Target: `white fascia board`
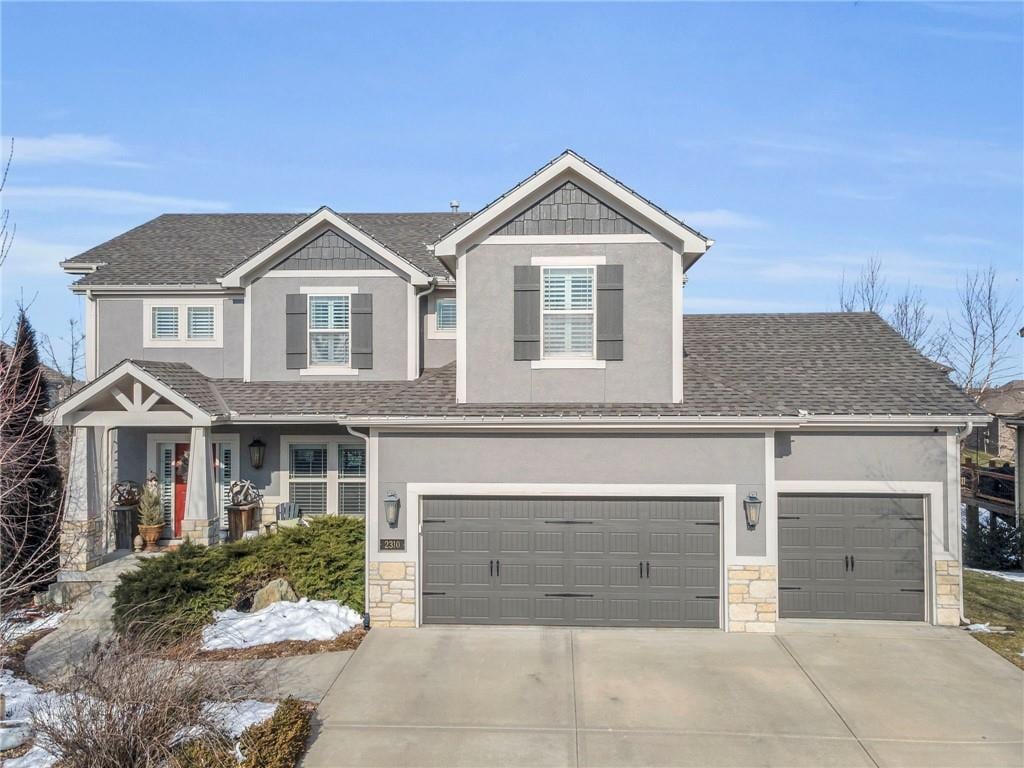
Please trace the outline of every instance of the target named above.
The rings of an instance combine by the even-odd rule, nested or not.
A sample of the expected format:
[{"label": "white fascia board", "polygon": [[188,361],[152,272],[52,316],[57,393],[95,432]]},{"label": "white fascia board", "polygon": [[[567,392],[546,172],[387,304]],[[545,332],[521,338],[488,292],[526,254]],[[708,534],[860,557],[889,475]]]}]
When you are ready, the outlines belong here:
[{"label": "white fascia board", "polygon": [[321,228],[334,227],[346,237],[380,258],[408,277],[413,285],[426,285],[429,281],[429,276],[330,209],[325,207],[312,214],[289,231],[258,252],[220,279],[220,283],[226,287],[241,287],[265,266],[282,255],[284,251],[294,246]]},{"label": "white fascia board", "polygon": [[660,416],[641,417],[629,416],[574,416],[552,417],[481,416],[449,417],[427,416],[370,416],[352,415],[345,418],[351,422],[377,425],[428,426],[460,428],[491,428],[572,429],[576,428],[621,429],[625,427],[641,429],[727,429],[759,432],[771,428],[783,430],[814,429],[835,429],[896,430],[912,428],[926,429],[947,428],[963,424],[965,419],[956,420],[950,417],[939,419],[899,419],[811,420],[805,418],[780,416],[776,417]]},{"label": "white fascia board", "polygon": [[455,256],[463,244],[482,230],[489,233],[502,218],[554,182],[575,177],[603,193],[607,199],[635,212],[678,240],[683,251],[687,253],[702,254],[709,248],[712,241],[698,235],[649,203],[598,171],[575,155],[566,154],[522,183],[482,212],[468,220],[435,244],[434,255],[440,258],[450,258]]},{"label": "white fascia board", "polygon": [[55,423],[61,423],[76,412],[86,402],[125,375],[130,375],[191,416],[198,421],[209,422],[210,414],[179,394],[161,381],[130,361],[124,361],[90,383],[56,406],[51,413]]},{"label": "white fascia board", "polygon": [[71,275],[86,275],[94,273],[100,267],[106,265],[106,262],[99,261],[97,262],[76,262],[68,260],[60,262],[59,265],[64,272]]},{"label": "white fascia board", "polygon": [[218,284],[198,284],[176,285],[169,284],[151,285],[71,285],[72,293],[81,294],[90,293],[94,295],[123,295],[131,297],[141,294],[200,294],[237,295],[241,290],[228,290]]}]

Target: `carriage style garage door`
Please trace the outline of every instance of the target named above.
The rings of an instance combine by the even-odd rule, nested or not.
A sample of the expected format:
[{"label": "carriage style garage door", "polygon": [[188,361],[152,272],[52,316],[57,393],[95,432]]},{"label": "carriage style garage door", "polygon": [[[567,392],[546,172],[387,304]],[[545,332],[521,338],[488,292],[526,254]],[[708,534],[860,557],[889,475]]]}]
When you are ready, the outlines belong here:
[{"label": "carriage style garage door", "polygon": [[924,503],[921,497],[803,495],[779,497],[780,618],[811,618],[921,620],[925,619],[924,538]]},{"label": "carriage style garage door", "polygon": [[422,615],[424,623],[586,625],[690,627],[719,627],[719,501],[715,499],[631,498],[435,497],[423,499],[423,579]]}]

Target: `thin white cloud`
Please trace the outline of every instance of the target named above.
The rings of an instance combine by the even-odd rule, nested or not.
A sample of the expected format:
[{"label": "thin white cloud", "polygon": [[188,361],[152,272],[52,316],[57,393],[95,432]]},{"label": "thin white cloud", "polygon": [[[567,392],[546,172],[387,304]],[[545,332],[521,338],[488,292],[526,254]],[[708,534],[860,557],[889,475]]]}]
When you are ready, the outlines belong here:
[{"label": "thin white cloud", "polygon": [[4,266],[7,276],[47,276],[63,274],[59,266],[60,262],[82,252],[85,248],[74,245],[33,240],[18,236],[13,242],[9,257]]},{"label": "thin white cloud", "polygon": [[8,206],[15,211],[19,209],[45,211],[74,209],[105,213],[138,213],[175,211],[180,212],[216,212],[229,210],[230,205],[221,201],[150,194],[123,190],[102,189],[89,187],[54,186],[24,187],[12,186],[4,190]]},{"label": "thin white cloud", "polygon": [[721,229],[755,229],[763,227],[764,223],[761,219],[735,211],[726,209],[713,209],[683,212],[678,216],[686,223],[700,230],[716,228]]},{"label": "thin white cloud", "polygon": [[[14,137],[14,155],[19,165],[47,165],[73,163],[79,163],[138,168],[146,167],[145,164],[131,159],[127,149],[109,136],[99,136],[76,133],[63,133],[37,137]],[[11,140],[7,136],[5,145]]]},{"label": "thin white cloud", "polygon": [[925,242],[936,245],[945,245],[959,247],[988,247],[996,244],[990,239],[977,236],[958,234],[947,234],[927,235],[922,238]]}]

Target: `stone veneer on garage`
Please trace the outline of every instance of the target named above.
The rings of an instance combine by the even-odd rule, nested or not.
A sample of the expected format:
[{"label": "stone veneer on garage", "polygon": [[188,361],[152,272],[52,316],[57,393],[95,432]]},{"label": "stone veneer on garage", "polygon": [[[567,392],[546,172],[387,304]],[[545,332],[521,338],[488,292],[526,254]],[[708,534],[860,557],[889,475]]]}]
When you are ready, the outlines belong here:
[{"label": "stone veneer on garage", "polygon": [[729,632],[774,633],[778,613],[777,608],[778,599],[777,566],[740,565],[727,567],[727,576]]},{"label": "stone veneer on garage", "polygon": [[368,577],[366,601],[367,609],[372,627],[414,627],[416,618],[416,567],[414,562],[375,562],[371,561],[368,566]]},{"label": "stone veneer on garage", "polygon": [[936,560],[935,565],[936,603],[936,611],[935,624],[949,626],[956,626],[960,625],[961,605],[961,566],[959,561],[953,560]]}]

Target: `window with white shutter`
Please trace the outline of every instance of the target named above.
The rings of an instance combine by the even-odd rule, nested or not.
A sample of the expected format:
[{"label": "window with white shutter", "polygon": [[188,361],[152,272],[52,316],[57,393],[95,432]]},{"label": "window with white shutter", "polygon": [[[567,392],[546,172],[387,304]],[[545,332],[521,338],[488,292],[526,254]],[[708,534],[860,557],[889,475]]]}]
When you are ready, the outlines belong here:
[{"label": "window with white shutter", "polygon": [[594,343],[595,305],[594,297],[595,271],[593,267],[545,267],[542,271],[542,300],[541,304],[542,322],[542,359],[593,359],[595,355]]},{"label": "window with white shutter", "polygon": [[151,309],[151,338],[156,339],[177,339],[179,334],[178,311],[178,307],[174,306],[153,306]]},{"label": "window with white shutter", "polygon": [[308,311],[309,345],[309,366],[348,366],[350,362],[350,298],[347,294],[336,296],[310,296]]},{"label": "window with white shutter", "polygon": [[339,477],[338,490],[338,509],[340,514],[357,515],[365,515],[366,509],[366,452],[364,447],[356,446],[338,445],[338,473]]},{"label": "window with white shutter", "polygon": [[215,315],[213,306],[189,306],[187,309],[187,331],[189,339],[212,339],[215,335]]},{"label": "window with white shutter", "polygon": [[304,515],[326,514],[328,510],[327,455],[328,448],[326,444],[292,444],[289,453],[289,501],[298,505]]}]

